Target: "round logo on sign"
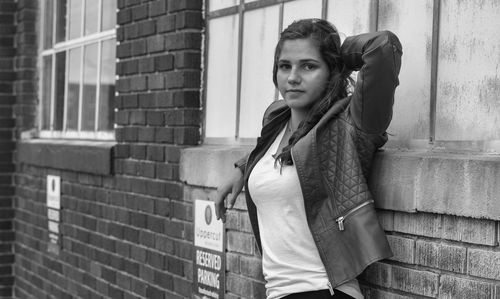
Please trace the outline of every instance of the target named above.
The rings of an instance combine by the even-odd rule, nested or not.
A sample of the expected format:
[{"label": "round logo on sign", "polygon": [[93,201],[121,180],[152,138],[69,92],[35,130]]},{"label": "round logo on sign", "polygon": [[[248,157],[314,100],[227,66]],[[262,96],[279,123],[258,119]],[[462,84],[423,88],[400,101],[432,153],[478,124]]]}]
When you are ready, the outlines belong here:
[{"label": "round logo on sign", "polygon": [[205,211],[205,220],[207,225],[209,225],[211,223],[212,219],[212,210],[210,205],[207,205]]}]

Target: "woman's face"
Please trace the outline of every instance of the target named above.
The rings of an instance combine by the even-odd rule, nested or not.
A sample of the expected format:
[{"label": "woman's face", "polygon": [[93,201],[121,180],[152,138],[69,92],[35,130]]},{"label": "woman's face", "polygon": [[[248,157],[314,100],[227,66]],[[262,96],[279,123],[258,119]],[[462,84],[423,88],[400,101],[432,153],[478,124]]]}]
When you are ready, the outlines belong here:
[{"label": "woman's face", "polygon": [[291,109],[307,113],[312,104],[322,96],[323,92],[326,87],[329,76],[329,70],[327,64],[323,59],[316,44],[309,38],[299,39],[287,40],[283,42],[282,49],[278,61],[278,68],[276,76],[279,91],[288,105]]}]

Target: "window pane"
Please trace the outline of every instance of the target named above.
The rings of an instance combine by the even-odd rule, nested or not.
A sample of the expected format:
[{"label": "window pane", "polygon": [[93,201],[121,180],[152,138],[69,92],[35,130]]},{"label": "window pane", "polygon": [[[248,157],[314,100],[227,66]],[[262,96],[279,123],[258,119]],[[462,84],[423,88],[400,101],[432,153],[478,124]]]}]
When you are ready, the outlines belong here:
[{"label": "window pane", "polygon": [[209,10],[212,11],[234,6],[239,4],[239,0],[209,0]]},{"label": "window pane", "polygon": [[376,13],[372,13],[376,8],[374,0],[336,0],[328,2],[327,11],[327,20],[333,23],[342,34],[348,36],[363,33],[370,31],[371,27],[375,27]]},{"label": "window pane", "polygon": [[54,1],[52,0],[46,0],[45,2],[44,13],[44,23],[43,28],[44,26],[43,33],[43,49],[47,49],[52,47],[53,43],[53,19]]},{"label": "window pane", "polygon": [[209,21],[208,51],[207,82],[207,90],[206,137],[235,137],[236,112],[236,107],[237,97],[236,93],[237,83],[238,47],[238,35],[239,19],[237,15],[225,17],[214,19]]},{"label": "window pane", "polygon": [[483,0],[480,5],[475,1],[441,1],[441,8],[437,94],[437,105],[436,140],[499,140],[500,106],[499,96],[500,92],[500,54],[500,34],[498,34],[500,26],[500,3],[496,0]]},{"label": "window pane", "polygon": [[84,70],[82,104],[82,125],[81,130],[86,131],[94,131],[95,129],[96,98],[97,80],[97,66],[98,56],[97,52],[99,44],[95,43],[85,46],[84,53]]},{"label": "window pane", "polygon": [[63,126],[64,105],[65,83],[66,58],[66,52],[60,52],[56,54],[56,60],[55,85],[55,105],[53,130],[62,130]]},{"label": "window pane", "polygon": [[42,130],[50,130],[50,119],[51,101],[52,69],[52,56],[43,56],[43,71],[42,94],[41,105],[42,117]]},{"label": "window pane", "polygon": [[81,36],[82,10],[82,0],[69,0],[69,39],[72,39],[77,38]]},{"label": "window pane", "polygon": [[61,42],[66,40],[66,20],[67,4],[67,0],[59,0],[55,3],[57,3],[57,10],[56,31],[56,42]]},{"label": "window pane", "polygon": [[66,130],[78,130],[79,99],[80,87],[81,61],[81,48],[77,48],[69,50],[69,58],[68,60],[69,64],[68,68],[67,89],[68,90],[67,95],[66,124]]},{"label": "window pane", "polygon": [[[86,0],[85,3],[85,31],[84,35],[87,35],[98,32],[98,12],[99,4],[98,6],[99,1],[97,0]],[[107,0],[103,0],[104,3]]]},{"label": "window pane", "polygon": [[433,11],[433,0],[379,0],[379,30],[392,30],[399,38],[403,46],[403,52],[412,54],[402,56],[402,66],[399,77],[400,84],[396,90],[394,108],[393,119],[388,130],[393,135],[392,140],[429,139],[430,91],[431,61],[432,27]]},{"label": "window pane", "polygon": [[278,40],[279,28],[279,4],[262,9],[254,10],[245,13],[244,24],[242,61],[241,96],[240,121],[240,128],[239,136],[243,138],[254,138],[258,136],[261,128],[262,117],[265,110],[270,103],[274,100],[275,94],[275,88],[272,78],[272,74],[274,58],[274,50]]},{"label": "window pane", "polygon": [[108,30],[114,28],[116,24],[116,0],[102,0],[102,31]]},{"label": "window pane", "polygon": [[283,30],[295,20],[307,18],[320,18],[321,16],[322,5],[322,1],[312,0],[296,0],[298,1],[288,2],[284,4],[283,18]]},{"label": "window pane", "polygon": [[115,90],[115,73],[116,57],[115,53],[116,49],[116,40],[114,39],[103,41],[102,45],[101,62],[101,74],[99,106],[99,115],[98,130],[112,130],[114,122],[114,114],[113,105]]}]

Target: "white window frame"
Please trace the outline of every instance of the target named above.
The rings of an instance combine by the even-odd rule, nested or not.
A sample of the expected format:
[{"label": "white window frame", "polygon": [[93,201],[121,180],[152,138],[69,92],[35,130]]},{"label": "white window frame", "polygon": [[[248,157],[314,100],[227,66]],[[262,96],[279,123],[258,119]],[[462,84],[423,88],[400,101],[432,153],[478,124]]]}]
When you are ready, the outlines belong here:
[{"label": "white window frame", "polygon": [[[85,7],[86,1],[96,1],[94,0],[81,0],[82,4],[81,17],[80,37],[75,39],[67,40],[69,35],[69,8],[66,12],[66,33],[65,40],[61,42],[55,42],[57,31],[57,4],[58,0],[54,0],[52,10],[52,32],[53,44],[52,48],[44,49],[44,34],[45,30],[41,30],[39,48],[39,67],[40,71],[39,86],[39,99],[42,99],[43,95],[44,72],[42,68],[42,62],[45,57],[51,56],[52,60],[52,64],[50,94],[50,130],[42,129],[43,123],[43,101],[39,100],[38,113],[38,137],[43,138],[69,139],[110,140],[115,140],[115,134],[114,129],[107,131],[98,131],[100,91],[101,69],[101,54],[103,42],[114,39],[116,40],[116,27],[105,31],[99,31],[102,24],[102,5],[104,0],[98,0],[98,32],[84,36],[85,24]],[[62,131],[54,130],[55,99],[56,75],[56,54],[62,52],[66,52],[65,63],[65,80],[67,79],[69,62],[69,50],[81,48],[80,58],[81,68],[79,83],[78,115],[78,126],[77,130],[66,130],[67,120],[67,82],[64,82],[64,105]],[[97,68],[94,131],[82,131],[82,104],[84,65],[85,46],[97,43]],[[43,1],[41,6],[40,21],[40,28],[44,29],[45,17],[46,1]],[[107,109],[114,109],[114,107],[110,107]]]}]

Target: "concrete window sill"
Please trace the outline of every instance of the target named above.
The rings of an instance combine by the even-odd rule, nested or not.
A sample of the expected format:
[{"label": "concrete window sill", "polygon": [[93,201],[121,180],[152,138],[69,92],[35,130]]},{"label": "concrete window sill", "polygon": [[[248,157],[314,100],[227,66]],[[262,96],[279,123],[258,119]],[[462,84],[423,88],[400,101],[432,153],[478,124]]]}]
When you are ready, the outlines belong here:
[{"label": "concrete window sill", "polygon": [[[500,220],[500,206],[498,202],[500,191],[500,155],[478,155],[447,153],[440,153],[425,151],[407,151],[385,150],[377,153],[369,183],[378,208],[388,210],[410,212],[426,212],[496,220]],[[180,174],[182,181],[189,185],[215,188],[228,174],[236,160],[243,156],[251,150],[251,146],[204,146],[184,149],[181,154]]]},{"label": "concrete window sill", "polygon": [[19,141],[17,146],[18,158],[18,162],[38,166],[101,175],[108,175],[112,173],[113,147],[116,143],[111,142],[72,140],[40,139],[28,139]]}]

